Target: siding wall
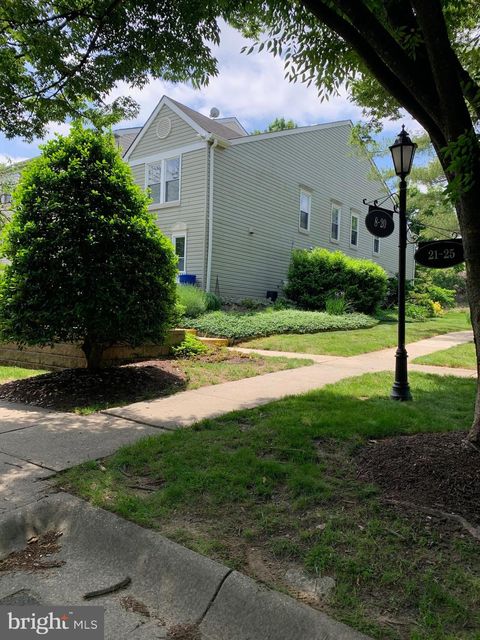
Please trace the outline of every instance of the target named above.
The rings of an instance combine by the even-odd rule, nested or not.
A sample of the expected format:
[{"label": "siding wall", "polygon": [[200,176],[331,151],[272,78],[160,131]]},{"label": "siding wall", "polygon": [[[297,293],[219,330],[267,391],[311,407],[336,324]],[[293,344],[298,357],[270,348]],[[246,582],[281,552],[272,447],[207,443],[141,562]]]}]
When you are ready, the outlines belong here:
[{"label": "siding wall", "polygon": [[[205,232],[207,205],[207,148],[206,143],[204,148],[182,154],[181,165],[180,205],[151,205],[150,210],[156,214],[158,227],[168,236],[185,234],[187,247],[186,266],[187,273],[195,274],[200,285],[204,287],[205,277],[205,255],[206,247]],[[187,145],[200,142],[196,132],[165,105],[159,113],[130,157],[129,161],[135,161]],[[159,118],[167,115],[171,119],[172,127],[170,135],[163,141],[156,136],[156,124]],[[145,184],[145,163],[133,165],[132,170],[136,182],[143,188]]]},{"label": "siding wall", "polygon": [[[367,208],[362,204],[363,197],[370,201],[383,196],[381,181],[371,179],[371,164],[367,159],[356,156],[348,144],[350,125],[346,124],[338,127],[254,141],[215,150],[213,252],[211,290],[225,297],[265,297],[267,290],[280,290],[286,277],[292,248],[319,246],[334,250],[340,249],[349,255],[376,260],[391,274],[397,271],[398,229],[388,238],[380,240],[380,256],[373,255],[373,238],[364,225]],[[301,187],[311,190],[312,200],[311,204],[310,233],[304,233],[299,230],[299,196]],[[341,203],[342,208],[339,243],[330,242],[331,200]],[[357,248],[350,247],[350,218],[352,210],[359,215],[359,239]],[[413,260],[409,260],[408,277],[413,277]]]}]

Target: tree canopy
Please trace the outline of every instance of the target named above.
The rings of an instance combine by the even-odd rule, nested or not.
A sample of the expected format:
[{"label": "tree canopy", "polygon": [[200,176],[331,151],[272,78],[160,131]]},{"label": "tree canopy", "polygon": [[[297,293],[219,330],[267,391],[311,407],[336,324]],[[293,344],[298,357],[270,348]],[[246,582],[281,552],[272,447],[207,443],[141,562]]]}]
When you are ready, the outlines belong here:
[{"label": "tree canopy", "polygon": [[139,87],[144,85],[150,76],[177,81],[190,81],[197,85],[205,83],[216,70],[216,62],[209,48],[219,40],[218,16],[221,11],[221,3],[191,0],[7,0],[0,4],[0,129],[9,137],[19,135],[29,140],[34,136],[42,136],[49,121],[63,122],[67,117],[74,117],[82,113],[92,114],[93,104],[105,113],[132,114],[136,104],[128,98],[120,98],[106,106],[107,93],[120,81]]},{"label": "tree canopy", "polygon": [[266,129],[262,130],[255,130],[251,133],[256,135],[258,134],[274,132],[297,128],[297,124],[294,120],[290,119],[286,119],[282,116],[283,117],[277,117],[268,125]]}]

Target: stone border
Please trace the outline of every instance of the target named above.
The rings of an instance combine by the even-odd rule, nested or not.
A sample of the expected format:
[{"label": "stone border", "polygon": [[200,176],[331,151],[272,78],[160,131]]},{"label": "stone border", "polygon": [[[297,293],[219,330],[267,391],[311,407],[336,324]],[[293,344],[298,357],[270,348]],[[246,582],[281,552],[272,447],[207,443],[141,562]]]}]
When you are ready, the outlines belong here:
[{"label": "stone border", "polygon": [[[0,365],[17,366],[28,368],[42,368],[52,370],[59,370],[67,368],[86,368],[86,360],[79,344],[57,343],[52,346],[25,346],[21,348],[16,344],[3,342],[0,346]],[[197,334],[195,329],[183,329],[177,328],[169,331],[163,344],[146,344],[136,347],[120,344],[110,346],[104,351],[101,363],[104,367],[157,358],[169,354],[171,346],[180,344],[188,333]]]},{"label": "stone border", "polygon": [[[91,558],[98,570],[92,578],[101,584],[114,568],[119,575],[128,575],[132,578],[131,589],[146,605],[154,608],[168,624],[198,624],[204,640],[291,640],[298,637],[307,640],[369,640],[366,636],[289,597],[266,588],[253,580],[216,562],[172,542],[152,530],[144,529],[102,509],[96,508],[80,499],[65,493],[59,493],[12,513],[0,520],[0,558],[24,547],[30,537],[53,529],[62,531],[62,553],[66,558],[65,568],[71,571],[76,559]],[[77,604],[71,600],[67,604]]]}]

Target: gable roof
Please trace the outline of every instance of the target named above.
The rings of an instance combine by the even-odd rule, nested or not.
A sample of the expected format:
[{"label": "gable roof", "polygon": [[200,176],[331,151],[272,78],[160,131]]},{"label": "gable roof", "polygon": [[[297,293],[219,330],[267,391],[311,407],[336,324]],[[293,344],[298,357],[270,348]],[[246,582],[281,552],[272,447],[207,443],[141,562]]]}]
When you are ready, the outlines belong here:
[{"label": "gable roof", "polygon": [[163,106],[167,106],[198,133],[201,136],[206,137],[212,134],[227,140],[238,138],[243,136],[239,132],[199,113],[192,109],[164,95],[155,108],[140,131],[136,136],[124,155],[126,161],[141,140]]},{"label": "gable roof", "polygon": [[225,139],[231,139],[241,137],[243,134],[223,124],[217,120],[206,116],[174,100],[170,99],[168,100],[174,104],[186,115],[199,125],[203,129],[209,133],[215,134]]}]

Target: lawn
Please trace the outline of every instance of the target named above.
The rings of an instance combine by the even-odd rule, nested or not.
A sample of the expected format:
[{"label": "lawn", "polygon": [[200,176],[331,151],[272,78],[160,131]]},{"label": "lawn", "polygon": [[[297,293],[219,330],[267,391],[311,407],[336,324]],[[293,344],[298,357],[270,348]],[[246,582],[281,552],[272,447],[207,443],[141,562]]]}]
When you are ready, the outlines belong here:
[{"label": "lawn", "polygon": [[14,366],[0,366],[0,384],[1,384],[15,380],[23,379],[42,374],[47,372],[43,370],[39,370],[27,369],[23,368]]},{"label": "lawn", "polygon": [[[269,337],[254,339],[239,345],[243,347],[261,349],[293,352],[342,356],[352,356],[395,346],[397,342],[397,326],[395,322],[383,322],[369,328],[355,330],[308,334],[296,334],[274,335]],[[413,342],[440,334],[456,331],[471,329],[467,311],[453,310],[440,317],[421,322],[408,322],[406,326],[406,336],[407,342]]]},{"label": "lawn", "polygon": [[314,361],[304,358],[265,357],[252,354],[242,354],[223,349],[191,358],[167,358],[91,372],[84,369],[68,369],[26,379],[14,381],[0,385],[0,398],[8,401],[25,403],[58,410],[69,411],[85,415],[108,408],[171,395],[180,391],[256,376],[277,371],[311,365]]},{"label": "lawn", "polygon": [[476,369],[476,360],[475,347],[473,342],[455,346],[429,355],[416,358],[413,362],[417,364],[435,365],[440,366],[459,368]]},{"label": "lawn", "polygon": [[[397,404],[388,399],[391,385],[391,374],[369,374],[332,385],[306,395],[291,397],[253,410],[236,412],[166,435],[150,437],[124,448],[108,460],[87,463],[58,476],[58,485],[137,523],[150,527],[199,552],[219,560],[275,588],[286,591],[377,639],[478,640],[480,624],[480,545],[459,526],[423,512],[401,508],[386,500],[379,486],[359,477],[358,460],[385,437],[412,434],[446,433],[465,429],[472,419],[475,384],[473,380],[413,373],[410,378],[415,402]],[[304,581],[317,576],[335,585],[329,596],[301,593],[293,576],[300,574]],[[432,468],[424,461],[413,466],[413,479]],[[464,456],[478,457],[478,452],[461,446]],[[418,499],[420,493],[407,488],[408,500]],[[392,477],[407,476],[406,465],[400,459],[401,471]],[[472,485],[470,491],[478,502],[477,489]],[[467,465],[455,464],[461,474]],[[426,487],[436,485],[426,476]],[[444,463],[439,476],[446,475]]]}]

